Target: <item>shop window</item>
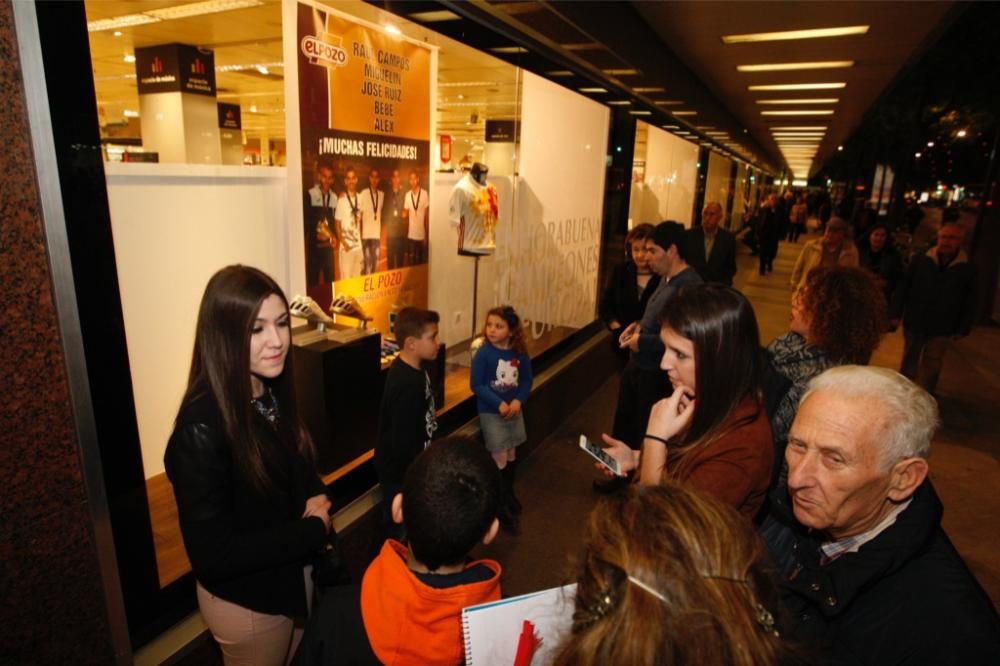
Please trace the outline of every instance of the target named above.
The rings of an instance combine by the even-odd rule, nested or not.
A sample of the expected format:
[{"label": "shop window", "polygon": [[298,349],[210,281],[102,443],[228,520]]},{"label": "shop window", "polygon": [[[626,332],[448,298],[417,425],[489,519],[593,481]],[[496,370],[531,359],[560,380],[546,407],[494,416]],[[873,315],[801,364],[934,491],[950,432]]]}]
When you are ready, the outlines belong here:
[{"label": "shop window", "polygon": [[[437,310],[441,316],[441,338],[446,347],[442,413],[469,399],[470,345],[483,326],[486,311],[495,305],[512,304],[524,318],[530,355],[537,358],[595,320],[609,121],[608,108],[515,66],[361,2],[333,2],[335,12],[373,32],[389,24],[434,52],[427,80],[429,119],[423,136],[415,139],[400,130],[395,108],[382,107],[385,134],[402,138],[384,143],[426,149],[426,160],[398,168],[401,187],[409,190],[411,170],[429,200],[424,255],[408,243],[401,266],[390,255],[388,231],[383,229],[372,264],[357,277],[345,277],[335,265],[317,272],[308,247],[317,240],[315,220],[306,220],[309,191],[331,176],[336,195],[344,193],[347,166],[355,169],[357,195],[370,188],[374,160],[335,154],[301,126],[290,132],[305,104],[311,112],[329,113],[300,97],[293,105],[286,97],[286,80],[299,65],[285,61],[288,40],[300,27],[282,24],[282,3],[267,0],[236,9],[184,16],[187,3],[168,3],[130,18],[121,15],[121,4],[91,0],[86,3],[120,289],[161,587],[167,586],[188,572],[162,458],[186,382],[198,303],[209,276],[224,265],[236,262],[257,266],[274,276],[290,296],[310,296],[326,312],[337,296],[353,296],[383,337],[391,337],[391,314],[409,303]],[[489,167],[488,183],[495,192],[495,248],[478,258],[459,253],[459,234],[447,210],[451,193],[475,163]],[[169,78],[174,47],[148,61],[150,47],[179,44],[191,46],[185,66],[206,80],[214,72],[214,95],[173,91],[140,93],[139,79]],[[372,457],[367,439],[325,469],[327,481],[350,473]],[[384,197],[392,192],[395,169],[382,167],[378,189]],[[189,140],[191,135],[208,135],[219,150],[207,159],[204,144]],[[355,327],[359,320],[342,311],[333,330]],[[417,288],[401,271],[423,270],[423,285]],[[373,51],[373,63],[401,72],[401,61],[381,62]],[[375,285],[385,299],[364,300],[364,290]],[[393,73],[373,73],[391,88]],[[351,398],[377,402],[377,393]]]}]

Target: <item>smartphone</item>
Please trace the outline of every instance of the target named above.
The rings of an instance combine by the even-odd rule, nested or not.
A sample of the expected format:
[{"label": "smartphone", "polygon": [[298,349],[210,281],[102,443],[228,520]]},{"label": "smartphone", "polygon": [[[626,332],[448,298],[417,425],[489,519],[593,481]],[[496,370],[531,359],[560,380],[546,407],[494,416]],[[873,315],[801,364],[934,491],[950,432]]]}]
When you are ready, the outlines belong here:
[{"label": "smartphone", "polygon": [[623,476],[620,468],[619,461],[612,457],[601,447],[590,441],[585,435],[581,434],[579,441],[579,447],[593,457],[599,462],[618,476]]}]

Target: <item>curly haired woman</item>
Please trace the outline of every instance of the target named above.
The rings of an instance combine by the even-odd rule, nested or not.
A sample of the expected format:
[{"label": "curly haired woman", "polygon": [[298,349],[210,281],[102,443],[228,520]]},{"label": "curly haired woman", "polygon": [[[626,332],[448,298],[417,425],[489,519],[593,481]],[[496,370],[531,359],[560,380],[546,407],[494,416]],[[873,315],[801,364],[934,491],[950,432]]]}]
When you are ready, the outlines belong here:
[{"label": "curly haired woman", "polygon": [[847,364],[867,364],[887,328],[887,304],[881,288],[869,271],[854,267],[837,266],[829,268],[816,268],[809,273],[793,298],[789,332],[773,340],[767,348],[773,367],[793,383],[772,417],[772,429],[775,440],[779,445],[779,460],[782,456],[787,434],[806,386],[811,379],[830,367]]}]

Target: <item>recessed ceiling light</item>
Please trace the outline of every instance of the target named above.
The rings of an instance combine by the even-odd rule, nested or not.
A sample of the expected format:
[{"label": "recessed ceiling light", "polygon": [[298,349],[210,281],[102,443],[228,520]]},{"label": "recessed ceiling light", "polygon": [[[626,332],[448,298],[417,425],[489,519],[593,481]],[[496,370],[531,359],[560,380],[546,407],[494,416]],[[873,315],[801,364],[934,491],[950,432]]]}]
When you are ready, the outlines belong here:
[{"label": "recessed ceiling light", "polygon": [[833,110],[766,110],[760,112],[762,116],[827,116],[835,114]]},{"label": "recessed ceiling light", "polygon": [[839,103],[839,98],[804,98],[800,99],[760,99],[756,100],[756,104],[761,105],[781,105],[804,104],[834,104]]},{"label": "recessed ceiling light", "polygon": [[654,103],[659,106],[677,106],[682,105],[685,103],[681,100],[655,100]]},{"label": "recessed ceiling light", "polygon": [[584,87],[577,89],[581,92],[588,93],[605,93],[609,92],[605,89],[600,87]]},{"label": "recessed ceiling light", "polygon": [[826,61],[764,64],[742,65],[737,65],[737,70],[741,72],[757,72],[786,71],[819,69],[848,68],[854,65],[854,61],[848,60],[842,61]]},{"label": "recessed ceiling light", "polygon": [[680,126],[674,125],[663,125],[662,127],[665,129],[672,130],[676,130],[680,129]]},{"label": "recessed ceiling light", "polygon": [[817,139],[825,137],[825,133],[813,132],[796,133],[794,132],[775,132],[771,135],[777,139],[799,138],[806,139],[816,138]]},{"label": "recessed ceiling light", "polygon": [[569,70],[554,70],[546,72],[546,75],[552,77],[569,77],[573,76],[573,72]]},{"label": "recessed ceiling light", "polygon": [[438,87],[483,87],[498,86],[499,83],[491,81],[461,81],[457,82],[445,82],[437,83]]},{"label": "recessed ceiling light", "polygon": [[828,126],[775,126],[770,128],[772,132],[777,131],[826,131]]},{"label": "recessed ceiling light", "polygon": [[164,20],[171,20],[191,17],[261,6],[265,4],[260,0],[206,0],[199,2],[193,2],[146,11],[142,13]]},{"label": "recessed ceiling light", "polygon": [[858,35],[863,35],[868,33],[870,26],[863,25],[859,26],[851,26],[811,29],[806,29],[774,32],[725,35],[721,37],[723,43],[729,44],[770,41],[778,41],[845,36]]},{"label": "recessed ceiling light", "polygon": [[453,12],[446,10],[435,10],[433,11],[419,12],[408,14],[409,18],[415,21],[425,23],[429,23],[456,20],[460,20],[461,17]]},{"label": "recessed ceiling light", "polygon": [[779,84],[757,85],[751,85],[746,88],[750,91],[782,91],[805,90],[842,89],[846,87],[846,82],[829,82],[826,83]]},{"label": "recessed ceiling light", "polygon": [[636,115],[647,116],[652,115],[652,112],[647,110],[631,110],[628,112],[632,115]]},{"label": "recessed ceiling light", "polygon": [[609,76],[634,76],[638,74],[638,70],[634,69],[622,68],[617,69],[602,69],[603,73]]},{"label": "recessed ceiling light", "polygon": [[152,23],[161,20],[156,17],[143,14],[129,14],[105,19],[101,19],[88,22],[88,32],[94,32],[112,29],[128,27]]},{"label": "recessed ceiling light", "polygon": [[697,115],[697,111],[689,110],[679,110],[671,112],[673,116],[693,116]]},{"label": "recessed ceiling light", "polygon": [[631,105],[631,101],[625,100],[613,100],[606,103],[613,106],[626,106]]},{"label": "recessed ceiling light", "polygon": [[520,54],[529,52],[525,48],[518,46],[505,46],[503,47],[494,47],[489,49],[491,52],[499,54]]},{"label": "recessed ceiling light", "polygon": [[662,92],[665,90],[663,87],[651,86],[646,86],[642,87],[633,87],[633,92],[640,94]]}]

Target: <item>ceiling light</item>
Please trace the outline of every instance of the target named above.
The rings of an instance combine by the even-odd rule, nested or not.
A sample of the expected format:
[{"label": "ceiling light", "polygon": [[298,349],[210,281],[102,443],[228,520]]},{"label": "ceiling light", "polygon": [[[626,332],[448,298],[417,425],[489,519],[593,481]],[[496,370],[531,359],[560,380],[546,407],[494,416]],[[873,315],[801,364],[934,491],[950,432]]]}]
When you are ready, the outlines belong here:
[{"label": "ceiling light", "polygon": [[919,158],[923,155],[922,154],[921,152],[916,152],[914,156],[916,157],[914,158]]},{"label": "ceiling light", "polygon": [[934,145],[935,145],[933,141],[927,142],[927,147],[934,147]]},{"label": "ceiling light", "polygon": [[394,25],[389,24],[385,26],[385,31],[390,34],[398,36],[403,35],[400,29]]},{"label": "ceiling light", "polygon": [[636,115],[647,116],[652,115],[652,112],[647,110],[631,110],[628,112],[632,115]]},{"label": "ceiling light", "polygon": [[855,63],[849,60],[843,61],[827,61],[784,63],[741,65],[737,66],[737,71],[744,72],[763,72],[820,69],[843,68],[852,67]]},{"label": "ceiling light", "polygon": [[586,93],[593,93],[597,94],[601,93],[605,93],[609,92],[605,89],[600,87],[585,87],[577,89],[581,92]]},{"label": "ceiling light", "polygon": [[756,85],[751,85],[746,88],[750,91],[781,91],[804,90],[841,89],[846,87],[846,83],[842,82],[831,82],[827,83],[780,84]]},{"label": "ceiling light", "polygon": [[144,14],[153,16],[162,20],[171,20],[241,9],[256,7],[265,4],[260,0],[206,0],[201,2],[195,2],[145,11]]},{"label": "ceiling light", "polygon": [[574,75],[573,71],[567,70],[554,70],[546,72],[546,75],[550,77],[570,77]]},{"label": "ceiling light", "polygon": [[144,14],[129,14],[106,19],[101,19],[88,22],[88,31],[93,32],[141,25],[159,21],[161,19]]},{"label": "ceiling light", "polygon": [[655,100],[654,103],[659,106],[678,106],[684,104],[684,102],[680,100]]},{"label": "ceiling light", "polygon": [[437,83],[438,87],[485,87],[498,86],[499,83],[491,81],[462,81],[458,82],[445,82]]},{"label": "ceiling light", "polygon": [[780,105],[803,104],[834,104],[839,103],[839,98],[803,98],[801,99],[760,99],[755,101],[759,105]]},{"label": "ceiling light", "polygon": [[772,132],[777,131],[826,131],[828,126],[775,126],[770,128]]},{"label": "ceiling light", "polygon": [[596,42],[588,42],[586,43],[569,43],[560,45],[562,49],[569,51],[604,50],[602,45]]},{"label": "ceiling light", "polygon": [[631,101],[625,100],[615,100],[609,101],[606,103],[613,106],[626,106],[631,105]]},{"label": "ceiling light", "polygon": [[827,116],[835,114],[833,110],[766,110],[761,112],[761,116]]},{"label": "ceiling light", "polygon": [[433,11],[419,12],[408,14],[408,18],[418,22],[429,23],[456,20],[460,20],[461,17],[453,12],[446,10],[435,10]]},{"label": "ceiling light", "polygon": [[665,129],[672,130],[676,130],[680,129],[680,127],[676,125],[663,125],[662,127]]},{"label": "ceiling light", "polygon": [[841,145],[840,144],[837,148],[838,151],[843,151],[843,146]]},{"label": "ceiling light", "polygon": [[724,44],[730,44],[756,42],[793,40],[858,35],[863,35],[868,33],[870,26],[865,25],[861,26],[852,26],[784,31],[777,32],[725,35],[721,37]]},{"label": "ceiling light", "polygon": [[135,55],[131,54],[127,54],[123,56],[123,61],[127,63],[133,63],[137,60],[136,59]]},{"label": "ceiling light", "polygon": [[671,112],[673,116],[693,116],[697,115],[697,111],[689,110],[679,110]]},{"label": "ceiling light", "polygon": [[603,73],[609,76],[634,76],[638,74],[638,70],[634,69],[620,68],[622,69],[602,69]]},{"label": "ceiling light", "polygon": [[636,93],[639,94],[651,93],[664,92],[665,89],[663,87],[651,86],[647,86],[643,87],[635,87],[631,90]]},{"label": "ceiling light", "polygon": [[528,53],[527,49],[519,46],[505,46],[503,47],[495,47],[488,49],[492,52],[499,54],[517,54]]},{"label": "ceiling light", "polygon": [[967,134],[966,130],[959,130],[956,134],[956,136],[960,138],[964,138]]}]

